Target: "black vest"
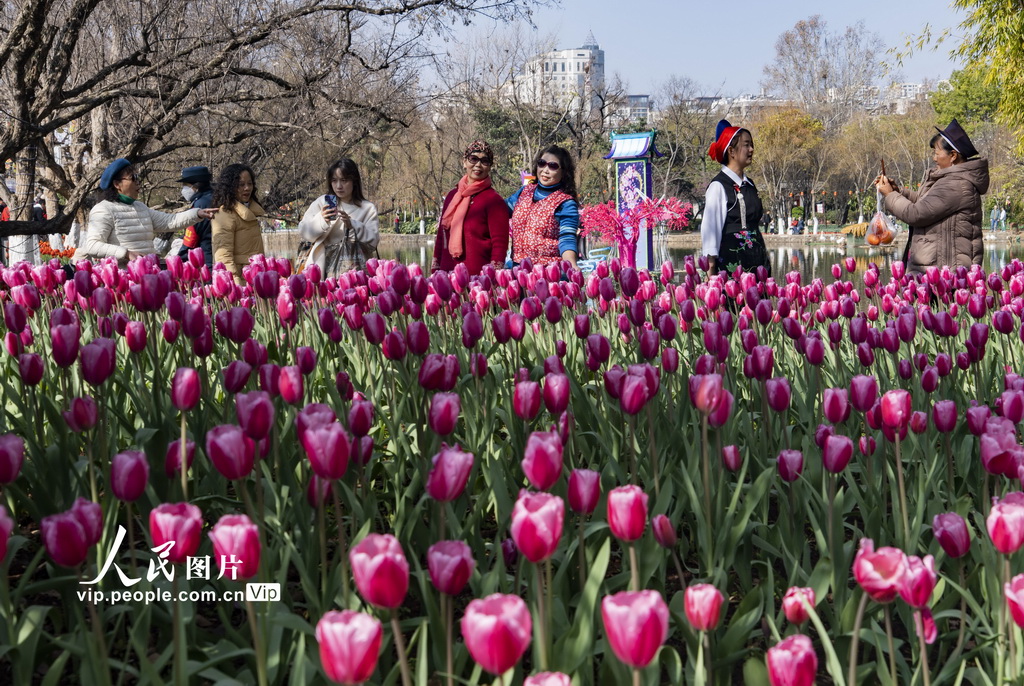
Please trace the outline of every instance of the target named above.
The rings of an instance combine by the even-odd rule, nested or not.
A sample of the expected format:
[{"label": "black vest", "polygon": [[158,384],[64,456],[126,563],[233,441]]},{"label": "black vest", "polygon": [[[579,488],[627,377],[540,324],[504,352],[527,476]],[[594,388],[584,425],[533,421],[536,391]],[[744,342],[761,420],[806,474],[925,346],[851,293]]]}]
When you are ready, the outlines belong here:
[{"label": "black vest", "polygon": [[[727,202],[727,210],[725,222],[722,232],[723,236],[729,233],[735,233],[742,230],[740,211],[735,181],[723,171],[714,177],[712,183],[719,182],[725,190]],[[763,215],[763,207],[756,188],[749,178],[740,190],[743,196],[746,210],[746,225],[748,230],[757,230]]]},{"label": "black vest", "polygon": [[[763,266],[771,273],[770,263],[759,225],[763,214],[763,208],[755,186],[749,180],[738,189],[734,181],[723,170],[711,181],[721,183],[726,195],[726,217],[722,231],[718,257],[722,265],[731,273],[738,265],[745,271],[753,271],[758,267]],[[746,232],[744,232],[738,195],[742,194],[746,217]]]}]

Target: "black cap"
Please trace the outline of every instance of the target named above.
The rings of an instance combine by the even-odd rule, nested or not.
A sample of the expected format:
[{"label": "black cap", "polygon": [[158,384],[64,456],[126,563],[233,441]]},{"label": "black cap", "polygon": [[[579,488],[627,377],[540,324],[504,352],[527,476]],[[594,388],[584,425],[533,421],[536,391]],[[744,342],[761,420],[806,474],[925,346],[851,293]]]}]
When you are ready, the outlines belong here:
[{"label": "black cap", "polygon": [[936,129],[943,138],[958,152],[967,160],[979,154],[966,133],[955,118],[954,118],[944,130]]},{"label": "black cap", "polygon": [[181,177],[178,182],[190,183],[212,179],[212,174],[206,166],[192,166],[182,169]]}]

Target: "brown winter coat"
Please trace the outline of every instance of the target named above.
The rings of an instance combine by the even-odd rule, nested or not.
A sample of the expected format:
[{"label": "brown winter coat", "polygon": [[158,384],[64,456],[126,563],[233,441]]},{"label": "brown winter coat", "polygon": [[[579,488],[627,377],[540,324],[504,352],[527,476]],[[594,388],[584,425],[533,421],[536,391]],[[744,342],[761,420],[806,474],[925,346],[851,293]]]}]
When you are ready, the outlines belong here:
[{"label": "brown winter coat", "polygon": [[981,195],[987,192],[989,185],[988,160],[976,159],[953,165],[945,169],[931,168],[919,192],[903,189],[898,193],[890,193],[885,199],[885,207],[888,212],[911,226],[911,233],[903,258],[909,273],[923,273],[928,266],[969,266],[982,263],[982,212]]},{"label": "brown winter coat", "polygon": [[251,256],[265,253],[258,217],[265,215],[265,210],[253,199],[248,207],[237,202],[233,210],[222,209],[211,219],[212,233],[212,247],[214,255],[214,263],[222,262],[226,268],[234,274],[238,283],[243,283],[242,270],[248,263]]}]

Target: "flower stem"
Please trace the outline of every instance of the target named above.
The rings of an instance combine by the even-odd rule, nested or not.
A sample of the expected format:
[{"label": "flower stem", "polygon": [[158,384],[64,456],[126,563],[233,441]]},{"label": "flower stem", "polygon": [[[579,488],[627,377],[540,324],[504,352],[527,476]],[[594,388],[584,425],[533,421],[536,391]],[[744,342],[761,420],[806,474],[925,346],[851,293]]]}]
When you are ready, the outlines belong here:
[{"label": "flower stem", "polygon": [[648,442],[651,459],[652,469],[656,498],[660,497],[660,488],[659,467],[656,447],[655,442],[655,436],[653,416],[653,410],[649,404],[647,409],[648,423]]},{"label": "flower stem", "polygon": [[639,565],[634,543],[631,543],[629,547],[631,570],[631,590],[635,592],[639,592],[640,588]]},{"label": "flower stem", "polygon": [[340,566],[343,594],[343,602],[345,607],[349,608],[350,594],[347,565],[347,550],[341,503],[337,483],[332,483],[331,488],[334,500],[339,542],[338,556]]},{"label": "flower stem", "polygon": [[924,617],[920,610],[914,610],[919,618],[918,622],[920,631],[919,632],[920,658],[924,686],[930,686],[930,674],[928,662],[927,645],[925,635]]},{"label": "flower stem", "polygon": [[538,642],[540,654],[540,669],[546,671],[548,667],[546,618],[544,599],[544,593],[543,584],[541,578],[541,569],[539,563],[535,567],[535,583],[537,596],[538,612],[537,630],[538,634]]},{"label": "flower stem", "polygon": [[897,474],[898,484],[900,499],[900,506],[903,524],[904,534],[904,550],[911,551],[909,516],[907,509],[907,502],[904,481],[899,434],[897,429],[895,445],[896,457],[896,464],[893,466]]},{"label": "flower stem", "polygon": [[187,485],[187,468],[186,423],[186,415],[182,411],[180,423],[179,460],[180,459],[179,465],[181,480],[183,502],[187,502],[188,498]]},{"label": "flower stem", "polygon": [[442,607],[442,611],[445,616],[446,628],[446,660],[447,686],[453,686],[454,682],[453,677],[453,635],[454,613],[454,606],[453,599],[443,593],[441,596]]},{"label": "flower stem", "polygon": [[399,658],[399,662],[403,686],[412,686],[412,683],[404,639],[398,620],[397,610],[392,609],[391,614],[391,622],[396,648]]},{"label": "flower stem", "polygon": [[896,658],[892,625],[890,604],[885,605],[885,612],[886,632],[888,644],[889,658],[889,663],[890,683],[896,684]]},{"label": "flower stem", "polygon": [[[702,437],[701,445],[705,514],[705,525],[704,530],[709,531],[713,529],[711,509],[710,474],[707,433],[708,429],[708,417],[704,414],[701,425]],[[707,543],[708,551],[708,560],[706,572],[710,573],[713,559],[713,541],[709,535]]]},{"label": "flower stem", "polygon": [[578,530],[578,550],[580,587],[582,588],[586,581],[586,558],[584,530],[585,519],[580,515]]},{"label": "flower stem", "polygon": [[856,677],[859,641],[863,618],[868,599],[868,594],[864,593],[859,604],[853,629],[853,634],[851,643],[849,665],[847,683],[848,686],[855,686],[857,682]]},{"label": "flower stem", "polygon": [[954,474],[954,465],[949,434],[945,433],[944,439],[947,461],[947,482],[948,480],[947,490],[950,508],[956,500]]},{"label": "flower stem", "polygon": [[187,655],[187,643],[185,639],[185,630],[181,615],[180,604],[177,600],[178,596],[178,583],[179,575],[175,575],[172,582],[173,586],[174,599],[172,600],[173,610],[174,636],[174,683],[178,686],[186,686],[188,682],[186,673]]},{"label": "flower stem", "polygon": [[251,600],[246,600],[246,609],[252,635],[256,660],[258,682],[260,686],[267,686],[266,665],[266,658],[263,643],[260,636],[259,625],[257,621],[255,612]]},{"label": "flower stem", "polygon": [[632,671],[633,681],[633,686],[641,686],[641,673],[639,669],[634,667]]}]

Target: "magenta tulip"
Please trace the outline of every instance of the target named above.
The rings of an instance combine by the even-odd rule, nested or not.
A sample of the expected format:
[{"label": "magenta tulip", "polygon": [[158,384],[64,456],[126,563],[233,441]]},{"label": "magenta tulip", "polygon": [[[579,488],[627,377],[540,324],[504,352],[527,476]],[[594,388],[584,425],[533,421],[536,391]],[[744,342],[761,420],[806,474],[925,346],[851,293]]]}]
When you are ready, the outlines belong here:
[{"label": "magenta tulip", "polygon": [[23,383],[28,386],[35,386],[39,384],[42,379],[44,371],[44,366],[41,356],[35,353],[25,353],[19,355],[19,374]]},{"label": "magenta tulip", "polygon": [[74,323],[52,326],[50,330],[52,358],[57,367],[65,368],[74,363],[78,356],[80,343],[80,326],[75,320]]},{"label": "magenta tulip", "polygon": [[698,411],[705,415],[709,415],[717,408],[722,396],[722,377],[718,374],[707,374],[703,375],[693,375],[689,377],[689,390],[691,402]]},{"label": "magenta tulip", "polygon": [[468,605],[461,621],[461,629],[466,646],[473,659],[488,673],[502,675],[517,664],[529,645],[532,637],[532,622],[530,612],[525,602],[518,596],[498,594],[493,594],[485,598],[472,600]]},{"label": "magenta tulip", "polygon": [[187,367],[180,367],[176,371],[172,381],[171,398],[173,405],[181,412],[187,412],[197,407],[201,394],[201,384],[199,374],[195,369]]},{"label": "magenta tulip", "polygon": [[958,411],[954,400],[940,400],[935,403],[932,412],[932,420],[937,430],[942,433],[949,433],[955,428],[958,418]]},{"label": "magenta tulip", "polygon": [[24,460],[25,445],[23,439],[15,434],[11,433],[0,436],[0,484],[10,484],[19,476]]},{"label": "magenta tulip", "polygon": [[869,596],[877,602],[886,603],[892,601],[897,595],[900,582],[907,568],[906,556],[901,550],[891,547],[883,547],[875,551],[873,540],[866,538],[862,538],[852,568],[853,574],[858,583]]},{"label": "magenta tulip", "polygon": [[720,619],[721,606],[724,600],[724,596],[715,586],[708,584],[698,584],[687,587],[684,596],[684,608],[687,619],[696,631],[712,631],[718,626]]},{"label": "magenta tulip", "polygon": [[563,466],[563,445],[557,432],[532,432],[528,438],[521,464],[527,478],[534,488],[544,491],[548,490],[557,482],[561,475]]},{"label": "magenta tulip", "polygon": [[663,514],[659,514],[652,518],[652,530],[655,539],[658,544],[665,548],[672,548],[678,543],[678,538],[675,528],[667,516]]},{"label": "magenta tulip", "polygon": [[350,610],[327,612],[317,624],[315,634],[319,646],[320,660],[327,678],[338,684],[351,685],[364,683],[373,675],[378,661],[383,633],[381,622],[370,615]]},{"label": "magenta tulip", "polygon": [[154,547],[160,547],[168,543],[172,544],[166,549],[168,560],[173,563],[184,563],[188,557],[195,555],[199,547],[202,527],[202,514],[199,508],[189,503],[164,503],[151,510],[149,519],[151,539]]},{"label": "magenta tulip", "polygon": [[934,558],[930,555],[926,555],[923,559],[917,556],[908,556],[906,570],[901,578],[898,590],[900,597],[911,607],[919,610],[927,607],[937,582],[937,577],[934,567]]},{"label": "magenta tulip", "polygon": [[226,478],[232,480],[244,478],[252,472],[255,462],[255,445],[252,439],[247,436],[240,427],[232,425],[221,425],[212,428],[207,432],[205,440],[205,451],[217,470]]},{"label": "magenta tulip", "polygon": [[852,458],[854,447],[852,439],[846,436],[836,435],[831,435],[825,439],[823,454],[823,466],[830,472],[838,474],[844,470]]},{"label": "magenta tulip", "polygon": [[531,381],[521,381],[515,385],[513,396],[513,408],[516,415],[520,418],[526,421],[532,420],[539,412],[541,401],[541,391],[539,383]]},{"label": "magenta tulip", "polygon": [[302,432],[300,440],[310,462],[310,467],[315,474],[323,479],[334,480],[342,478],[347,470],[351,452],[351,438],[339,422],[332,421],[328,423],[311,426]]},{"label": "magenta tulip", "polygon": [[137,500],[144,492],[149,479],[149,464],[144,451],[125,451],[117,454],[112,458],[110,476],[111,490],[115,497],[124,502],[131,502]]},{"label": "magenta tulip", "polygon": [[247,393],[241,393],[235,396],[236,414],[239,425],[248,437],[256,441],[265,439],[269,434],[274,422],[275,410],[269,394],[264,391],[254,391]]},{"label": "magenta tulip", "polygon": [[8,546],[10,538],[15,526],[14,522],[3,505],[0,505],[0,564],[2,564],[7,554]]},{"label": "magenta tulip", "polygon": [[432,583],[439,592],[452,596],[457,596],[462,592],[469,580],[475,568],[475,561],[468,545],[461,541],[441,541],[430,546],[427,553],[428,571]]},{"label": "magenta tulip", "polygon": [[282,400],[289,404],[299,404],[302,402],[304,393],[304,385],[303,376],[298,366],[285,366],[280,368],[280,374],[278,380],[278,387]]},{"label": "magenta tulip", "polygon": [[112,339],[100,337],[92,341],[81,348],[80,355],[82,374],[83,378],[92,386],[98,386],[105,382],[116,370],[116,343]]},{"label": "magenta tulip", "polygon": [[863,375],[853,376],[850,385],[849,401],[858,412],[866,412],[871,409],[874,405],[878,395],[878,388],[877,379],[872,376]]},{"label": "magenta tulip", "polygon": [[818,665],[818,661],[811,639],[801,634],[795,634],[783,640],[768,650],[766,657],[770,686],[814,686]]},{"label": "magenta tulip", "polygon": [[432,397],[428,414],[428,425],[433,432],[443,437],[449,435],[455,430],[461,410],[460,396],[456,393],[438,392]]},{"label": "magenta tulip", "polygon": [[905,390],[901,389],[889,390],[882,396],[880,404],[881,418],[884,425],[894,429],[902,429],[908,425],[912,410],[910,393]]},{"label": "magenta tulip", "polygon": [[442,450],[431,459],[433,465],[427,479],[426,489],[429,496],[435,500],[442,502],[449,502],[459,497],[465,488],[474,463],[474,457],[472,453],[462,451],[458,446],[452,447],[442,444]]},{"label": "magenta tulip", "polygon": [[614,536],[624,542],[634,542],[642,537],[645,529],[648,517],[647,513],[648,497],[641,488],[635,485],[628,485],[613,489],[609,492],[607,500],[607,515],[609,526]]},{"label": "magenta tulip", "polygon": [[1012,578],[1009,583],[1004,584],[1004,593],[1012,619],[1016,623],[1018,627],[1024,627],[1024,574],[1020,574]]},{"label": "magenta tulip", "polygon": [[1007,494],[1000,500],[995,501],[986,520],[988,532],[995,548],[1004,555],[1010,555],[1018,551],[1024,543],[1024,493],[1018,492],[1012,492]]},{"label": "magenta tulip", "polygon": [[409,581],[409,566],[400,544],[394,536],[370,533],[349,551],[349,559],[354,580],[359,592],[367,602],[378,607],[390,609],[397,609],[405,598]]},{"label": "magenta tulip", "polygon": [[642,669],[650,664],[668,636],[669,610],[661,595],[652,589],[638,592],[622,592],[602,598],[601,609],[602,619],[609,644],[620,661],[633,668]]},{"label": "magenta tulip", "polygon": [[[164,470],[166,476],[170,478],[180,471],[180,466],[181,455],[180,446],[180,439],[170,442],[165,455]],[[190,440],[186,440],[186,468],[191,468],[195,457],[196,444]]]},{"label": "magenta tulip", "polygon": [[947,555],[953,558],[960,558],[970,550],[970,536],[966,521],[958,514],[954,512],[947,512],[935,516],[933,520],[933,534]]},{"label": "magenta tulip", "polygon": [[62,412],[63,416],[69,427],[74,432],[79,432],[86,431],[94,427],[98,420],[98,407],[94,399],[89,396],[72,398],[69,410]]},{"label": "magenta tulip", "polygon": [[72,510],[44,517],[41,521],[41,535],[45,549],[52,559],[59,565],[66,567],[76,567],[86,559],[90,545],[83,524]]},{"label": "magenta tulip", "polygon": [[136,321],[129,321],[126,327],[125,334],[125,339],[129,349],[133,353],[139,353],[145,349],[147,340],[147,335],[145,323]]},{"label": "magenta tulip", "polygon": [[765,384],[765,388],[768,406],[775,412],[785,412],[789,407],[791,399],[791,391],[788,380],[783,377],[777,377],[766,380]]},{"label": "magenta tulip", "polygon": [[560,414],[566,410],[569,404],[570,388],[569,378],[563,373],[550,373],[545,376],[544,382],[543,395],[544,403],[549,412],[556,415]]},{"label": "magenta tulip", "polygon": [[822,410],[827,421],[832,424],[838,424],[846,420],[850,416],[851,408],[848,398],[847,390],[842,388],[828,388],[823,391]]},{"label": "magenta tulip", "polygon": [[783,481],[790,482],[796,481],[801,475],[803,468],[803,455],[799,450],[781,450],[776,460],[778,472]]},{"label": "magenta tulip", "polygon": [[228,577],[232,579],[250,579],[258,574],[261,551],[258,527],[244,514],[238,515],[224,515],[213,527],[209,535],[213,543],[215,557],[221,573],[221,577]]},{"label": "magenta tulip", "polygon": [[223,386],[228,393],[235,394],[242,390],[249,381],[252,371],[252,367],[242,360],[235,360],[222,370]]},{"label": "magenta tulip", "polygon": [[734,472],[738,471],[742,465],[742,458],[737,445],[729,445],[722,448],[722,460],[723,464],[727,470]]},{"label": "magenta tulip", "polygon": [[590,515],[596,509],[600,495],[600,473],[587,469],[574,469],[570,475],[567,494],[569,506],[572,511],[581,514]]},{"label": "magenta tulip", "polygon": [[524,682],[523,686],[571,686],[571,680],[569,676],[563,673],[543,672],[526,678]]},{"label": "magenta tulip", "polygon": [[374,406],[372,402],[366,400],[354,399],[350,406],[348,416],[348,430],[356,437],[362,437],[368,435],[373,427],[374,415]]},{"label": "magenta tulip", "polygon": [[557,548],[562,535],[564,518],[564,503],[561,498],[547,493],[532,493],[522,489],[514,506],[512,514],[511,535],[518,549],[530,561],[536,563],[551,557]]},{"label": "magenta tulip", "polygon": [[799,625],[806,621],[809,617],[809,613],[804,603],[808,604],[813,608],[816,603],[816,595],[814,589],[809,587],[797,587],[795,586],[788,589],[783,599],[782,604],[783,610],[786,617],[789,622],[795,625]]}]

